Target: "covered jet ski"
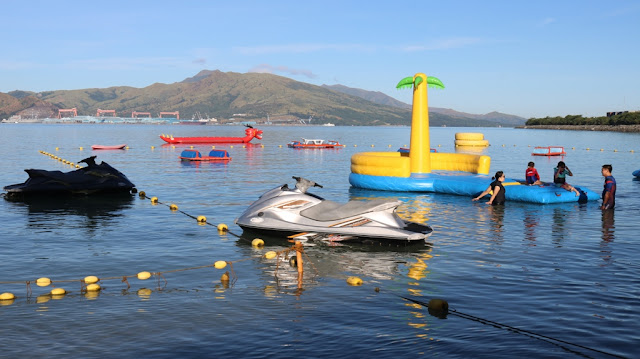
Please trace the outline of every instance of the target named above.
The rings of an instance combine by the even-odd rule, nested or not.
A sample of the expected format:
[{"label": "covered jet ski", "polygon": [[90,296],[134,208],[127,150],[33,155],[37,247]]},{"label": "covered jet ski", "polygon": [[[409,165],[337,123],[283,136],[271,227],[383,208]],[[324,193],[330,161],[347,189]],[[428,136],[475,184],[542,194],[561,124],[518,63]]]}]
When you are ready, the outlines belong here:
[{"label": "covered jet ski", "polygon": [[105,162],[98,164],[95,161],[96,156],[92,156],[79,161],[88,165],[75,171],[66,172],[41,170],[37,169],[25,169],[29,176],[26,182],[18,184],[9,185],[4,187],[7,199],[19,199],[31,195],[38,195],[42,194],[53,195],[61,195],[80,194],[84,195],[98,193],[126,193],[135,192],[135,185],[123,174]]},{"label": "covered jet ski", "polygon": [[425,243],[427,238],[433,232],[431,227],[421,224],[403,220],[396,213],[396,209],[403,202],[382,200],[362,201],[353,201],[343,204],[327,200],[306,191],[311,187],[323,187],[312,181],[294,176],[297,182],[294,189],[290,189],[287,184],[275,188],[266,192],[239,217],[235,221],[243,230],[303,240],[321,240],[334,242],[349,241],[392,241],[402,245]]}]

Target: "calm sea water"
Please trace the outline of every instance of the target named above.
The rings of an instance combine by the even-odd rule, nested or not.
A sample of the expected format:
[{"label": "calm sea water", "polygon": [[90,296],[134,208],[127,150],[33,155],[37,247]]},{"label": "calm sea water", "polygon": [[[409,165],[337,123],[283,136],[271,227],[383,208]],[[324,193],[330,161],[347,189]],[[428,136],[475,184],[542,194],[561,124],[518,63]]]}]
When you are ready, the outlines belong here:
[{"label": "calm sea water", "polygon": [[[510,202],[501,210],[458,196],[423,193],[389,193],[349,188],[350,156],[361,151],[393,151],[408,144],[410,128],[352,127],[264,127],[264,139],[248,147],[224,145],[234,159],[227,164],[183,164],[177,159],[182,147],[163,146],[158,134],[242,136],[244,129],[232,126],[79,125],[0,124],[0,185],[26,181],[25,167],[67,171],[71,168],[37,152],[42,149],[74,162],[94,154],[126,174],[143,192],[194,216],[205,215],[212,224],[226,223],[233,234],[243,233],[232,221],[264,191],[285,183],[293,184],[292,175],[307,177],[325,186],[312,192],[335,201],[376,198],[401,199],[400,216],[433,226],[432,245],[406,250],[362,246],[306,248],[304,281],[299,285],[295,270],[286,262],[264,259],[265,252],[286,250],[287,243],[271,243],[261,250],[250,247],[251,239],[219,234],[214,226],[199,225],[191,217],[139,198],[78,200],[61,203],[16,203],[0,200],[2,218],[0,292],[13,292],[19,298],[0,307],[0,352],[7,357],[110,357],[197,358],[230,355],[237,357],[445,357],[449,358],[580,357],[637,357],[640,338],[640,277],[638,225],[640,183],[630,173],[640,168],[640,134],[530,130],[498,128],[432,128],[431,145],[442,152],[452,152],[455,132],[482,132],[492,145],[481,152],[492,157],[491,171],[504,170],[508,177],[523,178],[527,162],[533,160],[544,180],[549,181],[558,158],[535,158],[530,155],[534,146],[562,145],[568,153],[564,160],[574,173],[569,182],[600,192],[602,187],[601,164],[612,163],[618,186],[616,211],[603,214],[598,203],[543,205]],[[427,302],[434,297],[447,300],[451,308],[482,320],[450,314],[445,318],[432,317],[424,307],[402,300],[403,295]],[[287,149],[286,142],[303,137],[338,140],[348,146],[342,149],[314,151]],[[45,276],[70,292],[60,299],[46,296],[50,289],[25,283]],[[96,296],[82,294],[79,280],[89,274],[101,277],[103,290]],[[129,144],[127,151],[90,151],[91,144]],[[121,277],[134,275],[142,270],[162,274],[145,281]],[[197,268],[220,260],[231,261],[232,269]],[[543,338],[486,323],[491,321],[540,334]],[[237,279],[228,286],[221,285],[220,277],[226,270]],[[360,276],[364,285],[354,287],[345,283],[348,276]],[[209,146],[194,146],[206,152]]]}]

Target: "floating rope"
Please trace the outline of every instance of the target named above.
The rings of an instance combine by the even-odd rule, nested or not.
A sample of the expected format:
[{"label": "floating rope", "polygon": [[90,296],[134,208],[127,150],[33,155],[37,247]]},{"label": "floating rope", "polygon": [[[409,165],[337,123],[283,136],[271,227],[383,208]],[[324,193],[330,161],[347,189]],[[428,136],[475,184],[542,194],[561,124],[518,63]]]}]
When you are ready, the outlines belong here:
[{"label": "floating rope", "polygon": [[152,203],[164,205],[173,211],[181,213],[195,220],[200,224],[212,226],[218,228],[220,234],[227,233],[231,234],[237,238],[241,238],[241,236],[230,231],[226,225],[221,224],[217,226],[207,221],[205,216],[195,216],[179,209],[179,207],[174,204],[169,204],[159,201],[157,197],[148,197],[144,191],[140,191],[138,195],[141,198],[150,200]]},{"label": "floating rope", "polygon": [[531,337],[551,343],[556,342],[574,346],[583,349],[588,350],[618,358],[625,358],[625,357],[615,354],[603,351],[578,344],[555,338],[530,331],[489,320],[460,312],[454,309],[449,310],[448,304],[439,310],[432,305],[433,300],[428,303],[403,296],[397,295],[406,300],[428,308],[431,310],[436,308],[436,314],[451,314],[462,318],[467,319],[481,323],[481,324],[490,325],[499,329],[504,329],[516,333]]}]

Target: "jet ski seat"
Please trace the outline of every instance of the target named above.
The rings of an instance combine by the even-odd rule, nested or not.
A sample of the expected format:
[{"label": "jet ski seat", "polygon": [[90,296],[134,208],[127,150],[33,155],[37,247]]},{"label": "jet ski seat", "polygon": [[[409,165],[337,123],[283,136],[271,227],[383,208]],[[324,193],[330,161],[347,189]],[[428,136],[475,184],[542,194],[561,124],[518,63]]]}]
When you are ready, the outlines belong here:
[{"label": "jet ski seat", "polygon": [[370,212],[379,211],[396,208],[403,202],[401,201],[371,200],[372,201],[351,201],[344,204],[327,200],[325,200],[310,208],[301,211],[299,214],[310,219],[320,221],[332,221],[350,217]]}]

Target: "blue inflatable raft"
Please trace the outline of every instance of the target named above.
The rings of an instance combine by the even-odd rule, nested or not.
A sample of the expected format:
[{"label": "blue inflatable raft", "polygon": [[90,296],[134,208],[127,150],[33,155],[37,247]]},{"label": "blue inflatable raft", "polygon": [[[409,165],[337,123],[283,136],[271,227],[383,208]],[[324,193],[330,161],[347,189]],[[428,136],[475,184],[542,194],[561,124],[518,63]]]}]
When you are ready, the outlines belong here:
[{"label": "blue inflatable raft", "polygon": [[[351,173],[349,179],[350,184],[355,187],[377,190],[415,192],[431,192],[453,194],[474,197],[485,191],[492,181],[491,176],[466,172],[444,171],[436,171],[427,174],[413,175],[409,177],[374,176]],[[582,202],[600,199],[600,195],[584,187],[574,186],[582,195],[576,196],[574,192],[568,191],[557,187],[552,183],[541,186],[531,186],[524,184],[525,180],[506,179],[503,184],[507,201],[514,201],[545,204],[555,203]]]}]

